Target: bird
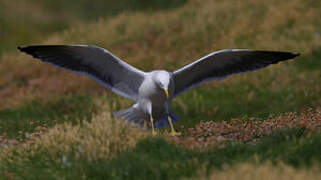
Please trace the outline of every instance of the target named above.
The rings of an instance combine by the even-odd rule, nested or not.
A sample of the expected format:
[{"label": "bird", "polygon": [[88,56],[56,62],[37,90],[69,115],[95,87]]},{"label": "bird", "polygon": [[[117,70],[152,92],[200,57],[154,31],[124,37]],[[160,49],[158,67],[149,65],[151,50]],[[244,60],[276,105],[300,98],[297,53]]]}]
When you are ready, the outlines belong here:
[{"label": "bird", "polygon": [[295,58],[301,54],[296,53],[281,51],[255,50],[247,49],[225,49],[213,52],[179,69],[172,72],[164,70],[155,70],[148,72],[142,71],[134,67],[123,61],[104,48],[93,45],[31,45],[29,46],[18,46],[19,50],[32,56],[44,62],[52,65],[78,74],[87,76],[113,92],[119,95],[132,100],[135,102],[130,108],[113,113],[115,118],[124,119],[130,122],[138,124],[143,127],[151,130],[153,136],[157,135],[156,129],[166,126],[170,126],[170,136],[179,136],[181,133],[176,130],[173,125],[179,118],[170,109],[170,105],[172,100],[188,90],[197,87],[203,83],[215,80],[222,80],[226,78],[230,75],[255,71],[276,63]]}]

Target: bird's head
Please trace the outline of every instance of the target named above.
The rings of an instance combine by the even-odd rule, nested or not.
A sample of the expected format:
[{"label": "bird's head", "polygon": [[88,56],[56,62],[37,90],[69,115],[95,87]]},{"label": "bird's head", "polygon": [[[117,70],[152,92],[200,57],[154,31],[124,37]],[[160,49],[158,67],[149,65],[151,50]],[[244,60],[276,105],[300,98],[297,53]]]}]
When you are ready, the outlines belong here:
[{"label": "bird's head", "polygon": [[165,94],[167,99],[169,98],[169,94],[168,89],[170,81],[170,76],[169,72],[165,71],[159,71],[155,74],[154,79],[155,81],[157,86],[164,91]]}]

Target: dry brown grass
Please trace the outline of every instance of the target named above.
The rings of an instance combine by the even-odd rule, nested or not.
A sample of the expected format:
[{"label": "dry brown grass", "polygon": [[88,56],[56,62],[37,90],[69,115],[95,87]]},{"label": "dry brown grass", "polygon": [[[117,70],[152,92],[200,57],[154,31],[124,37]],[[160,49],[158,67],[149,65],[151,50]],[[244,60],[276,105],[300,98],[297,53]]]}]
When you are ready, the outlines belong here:
[{"label": "dry brown grass", "polygon": [[[226,167],[221,170],[214,170],[211,172],[209,177],[203,175],[203,176],[191,179],[206,179],[215,180],[213,179],[222,180],[241,180],[245,179],[247,180],[251,179],[256,180],[256,179],[265,180],[273,180],[277,179],[288,180],[312,180],[321,179],[321,174],[319,165],[314,168],[306,169],[296,169],[290,166],[286,165],[282,163],[278,163],[277,165],[273,165],[272,163],[256,164],[245,163],[241,163],[230,167]],[[200,173],[203,174],[205,173]]]},{"label": "dry brown grass", "polygon": [[[29,18],[40,23],[46,23],[46,21],[53,21],[56,17],[50,15],[47,11],[46,6],[45,8],[43,4],[30,1],[15,0],[11,1],[1,1],[3,8],[4,12],[2,13],[5,14],[7,20],[16,19],[14,20],[19,20],[24,21],[16,18],[18,17],[22,18],[26,14],[28,14]],[[38,12],[36,13],[29,13],[31,12]],[[75,20],[74,17],[73,20]],[[73,17],[68,17],[71,18]]]},{"label": "dry brown grass", "polygon": [[201,122],[193,128],[189,128],[182,137],[169,138],[171,141],[181,145],[186,148],[191,149],[202,149],[211,147],[216,146],[214,147],[222,148],[226,142],[248,142],[255,143],[261,137],[269,134],[274,131],[286,129],[291,128],[304,128],[308,131],[315,131],[321,129],[321,106],[316,109],[310,109],[300,114],[296,113],[289,113],[282,115],[274,117],[272,116],[267,119],[263,121],[262,119],[244,116],[243,118],[237,119],[233,119],[229,122],[215,122],[211,121],[207,122]]},{"label": "dry brown grass", "polygon": [[[273,1],[267,0],[257,1],[251,0],[239,2],[232,0],[223,1],[219,0],[213,1],[208,1],[191,0],[185,5],[179,8],[166,11],[160,11],[152,14],[138,13],[123,14],[111,19],[101,19],[90,24],[79,25],[63,33],[53,35],[46,40],[38,43],[47,44],[95,44],[107,48],[116,55],[124,59],[128,62],[145,70],[165,68],[171,71],[200,57],[214,50],[228,48],[249,48],[298,51],[305,55],[321,45],[320,37],[314,35],[318,32],[317,25],[320,21],[319,14],[319,7],[313,8],[299,0]],[[0,63],[0,108],[15,106],[25,100],[35,98],[47,99],[51,96],[57,96],[67,93],[83,92],[90,93],[104,91],[101,87],[87,78],[81,78],[70,73],[53,68],[38,62],[25,55],[15,53],[4,56]],[[288,73],[287,68],[272,68],[270,74]],[[246,82],[252,82],[251,78]],[[259,81],[258,86],[262,85]]]},{"label": "dry brown grass", "polygon": [[106,112],[96,116],[89,122],[85,122],[81,125],[77,125],[73,126],[67,123],[61,125],[57,125],[47,131],[41,132],[31,134],[26,141],[18,146],[13,144],[0,148],[0,160],[13,161],[18,161],[16,163],[23,161],[28,161],[29,156],[25,154],[32,155],[39,152],[45,152],[54,157],[59,153],[65,154],[66,156],[71,153],[75,153],[75,157],[84,157],[89,160],[92,160],[100,158],[112,157],[129,148],[134,147],[137,141],[150,135],[150,133],[141,129],[141,128],[128,124],[123,121],[114,119],[111,118],[109,113]]},{"label": "dry brown grass", "polygon": [[0,98],[1,96],[0,108],[10,107],[20,105],[26,100],[36,98],[44,100],[49,100],[53,97],[56,97],[67,93],[71,94],[80,93],[100,93],[105,90],[101,86],[85,77],[81,77],[69,72],[65,72],[51,66],[47,66],[43,63],[32,60],[25,55],[20,54],[18,55],[14,54],[14,55],[5,56],[0,63]]}]

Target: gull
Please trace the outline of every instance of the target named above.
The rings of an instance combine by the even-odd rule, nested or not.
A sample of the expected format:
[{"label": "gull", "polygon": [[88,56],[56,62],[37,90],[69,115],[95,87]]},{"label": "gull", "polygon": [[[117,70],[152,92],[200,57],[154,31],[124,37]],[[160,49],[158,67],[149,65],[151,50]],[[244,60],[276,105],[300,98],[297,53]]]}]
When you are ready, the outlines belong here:
[{"label": "gull", "polygon": [[273,64],[293,58],[300,55],[297,53],[275,51],[240,49],[227,49],[213,52],[173,72],[169,72],[165,70],[156,70],[148,72],[144,72],[128,64],[103,48],[91,45],[34,45],[30,46],[19,46],[18,49],[44,62],[75,73],[87,76],[113,92],[131,100],[135,101],[132,107],[114,113],[115,118],[122,118],[129,121],[151,129],[153,136],[157,134],[156,129],[165,126],[170,126],[170,135],[176,136],[181,134],[174,129],[173,123],[177,121],[178,117],[170,111],[170,104],[173,99],[190,89],[198,86],[203,83],[214,80],[222,80],[233,74],[255,71]]}]

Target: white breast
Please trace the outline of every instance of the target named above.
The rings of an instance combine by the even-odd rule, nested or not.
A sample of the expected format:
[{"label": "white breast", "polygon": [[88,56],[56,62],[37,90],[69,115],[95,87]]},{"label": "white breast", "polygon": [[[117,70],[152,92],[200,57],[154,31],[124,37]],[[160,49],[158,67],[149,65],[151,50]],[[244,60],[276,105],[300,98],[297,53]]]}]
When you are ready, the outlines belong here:
[{"label": "white breast", "polygon": [[[162,89],[160,89],[154,81],[151,75],[147,76],[146,76],[139,89],[139,98],[138,103],[142,105],[140,106],[144,106],[149,103],[146,103],[147,100],[152,106],[152,111],[154,112],[159,111],[163,111],[165,107],[167,99],[166,100],[166,96]],[[142,109],[146,109],[146,107],[142,107]]]}]

